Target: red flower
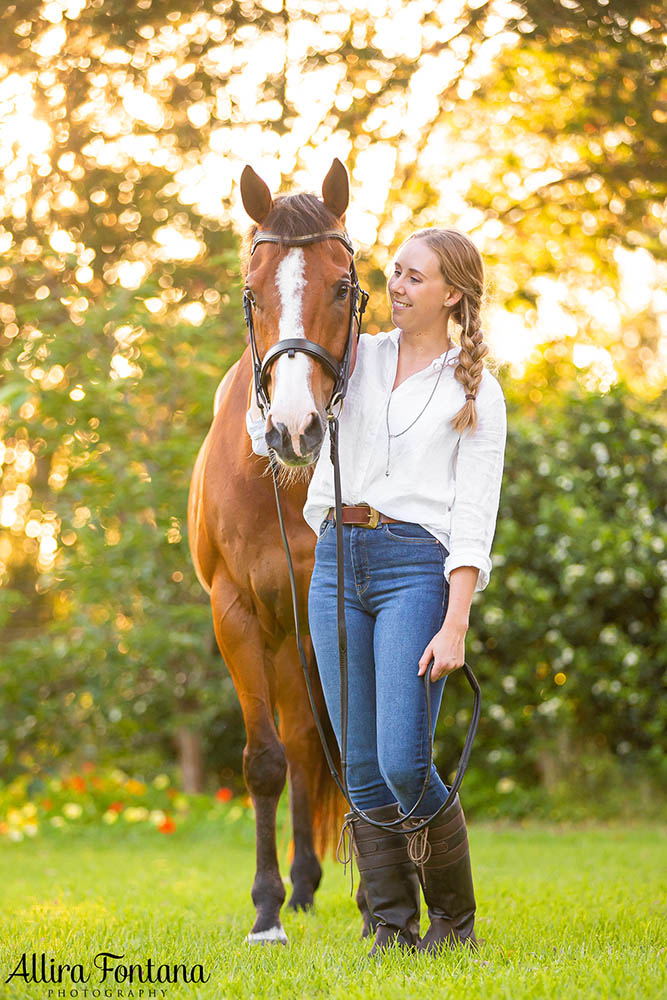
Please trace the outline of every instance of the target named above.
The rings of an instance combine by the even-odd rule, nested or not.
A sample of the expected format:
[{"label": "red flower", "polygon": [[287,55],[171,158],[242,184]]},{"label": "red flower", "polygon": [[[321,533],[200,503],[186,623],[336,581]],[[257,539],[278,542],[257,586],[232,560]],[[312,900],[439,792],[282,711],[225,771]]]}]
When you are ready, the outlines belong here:
[{"label": "red flower", "polygon": [[84,792],[86,789],[86,781],[80,776],[76,775],[71,778],[69,782],[69,786],[74,790],[78,792]]},{"label": "red flower", "polygon": [[162,833],[169,834],[173,833],[176,829],[176,825],[173,820],[170,816],[166,816],[164,820],[157,826],[157,830]]},{"label": "red flower", "polygon": [[41,805],[44,810],[48,811],[52,809],[53,805],[53,803],[51,799],[47,798],[43,800],[42,799]]},{"label": "red flower", "polygon": [[219,802],[229,802],[233,797],[233,793],[231,789],[223,786],[218,789],[215,795],[216,800]]},{"label": "red flower", "polygon": [[114,801],[108,807],[110,811],[113,811],[118,813],[122,812],[125,806],[123,802],[118,801]]}]

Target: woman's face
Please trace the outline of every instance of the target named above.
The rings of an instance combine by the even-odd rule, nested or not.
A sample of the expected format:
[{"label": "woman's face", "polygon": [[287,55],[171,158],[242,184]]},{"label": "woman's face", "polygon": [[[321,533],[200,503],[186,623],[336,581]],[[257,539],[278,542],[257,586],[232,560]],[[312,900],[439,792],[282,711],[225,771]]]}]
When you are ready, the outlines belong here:
[{"label": "woman's face", "polygon": [[460,296],[445,281],[440,270],[438,258],[423,239],[411,239],[400,248],[396,257],[393,274],[389,277],[387,288],[392,308],[392,321],[398,329],[418,333],[444,330],[449,312]]}]

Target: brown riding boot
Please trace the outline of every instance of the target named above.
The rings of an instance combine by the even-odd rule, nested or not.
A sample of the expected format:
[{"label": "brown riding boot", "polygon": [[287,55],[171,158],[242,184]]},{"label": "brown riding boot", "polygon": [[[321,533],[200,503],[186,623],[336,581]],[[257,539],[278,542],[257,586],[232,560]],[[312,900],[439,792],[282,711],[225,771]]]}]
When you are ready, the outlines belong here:
[{"label": "brown riding boot", "polygon": [[[349,813],[345,817],[350,826],[353,847],[362,884],[373,916],[377,924],[374,944],[369,954],[374,957],[392,946],[414,950],[419,938],[420,890],[418,876],[407,852],[407,840],[399,825],[393,832],[385,832]],[[389,823],[399,818],[398,805],[393,804],[365,810],[367,816],[380,822]]]},{"label": "brown riding boot", "polygon": [[[433,824],[408,836],[408,852],[415,864],[423,890],[431,923],[426,935],[416,946],[419,951],[434,954],[444,948],[455,948],[463,944],[476,950],[478,944],[474,931],[475,903],[467,833],[463,811],[457,794],[452,802]],[[415,825],[419,820],[406,820],[405,829]]]}]

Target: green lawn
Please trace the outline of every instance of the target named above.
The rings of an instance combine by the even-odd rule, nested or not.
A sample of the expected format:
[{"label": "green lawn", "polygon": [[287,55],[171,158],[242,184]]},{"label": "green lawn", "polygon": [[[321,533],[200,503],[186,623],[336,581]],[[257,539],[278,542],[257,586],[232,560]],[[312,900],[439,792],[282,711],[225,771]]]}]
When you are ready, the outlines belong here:
[{"label": "green lawn", "polygon": [[[477,934],[487,940],[478,954],[454,953],[438,959],[392,955],[379,964],[366,958],[369,943],[358,940],[360,921],[341,867],[328,861],[314,913],[283,914],[289,945],[258,948],[243,943],[254,916],[249,894],[254,862],[252,825],[246,819],[233,825],[209,822],[182,828],[169,837],[148,829],[93,828],[48,833],[17,844],[1,842],[0,875],[5,903],[0,922],[0,998],[101,997],[241,997],[282,998],[321,997],[396,1000],[407,998],[612,998],[644,1000],[667,996],[665,933],[665,831],[656,825],[591,827],[563,830],[550,827],[514,827],[471,824],[470,835],[478,902]],[[111,976],[101,987],[92,958],[102,950],[125,955],[124,963],[201,963],[211,979],[204,985],[118,985]],[[5,980],[24,952],[71,964],[80,963],[92,974],[89,983],[28,984],[22,979]],[[282,827],[280,848],[284,859],[288,834]]]}]

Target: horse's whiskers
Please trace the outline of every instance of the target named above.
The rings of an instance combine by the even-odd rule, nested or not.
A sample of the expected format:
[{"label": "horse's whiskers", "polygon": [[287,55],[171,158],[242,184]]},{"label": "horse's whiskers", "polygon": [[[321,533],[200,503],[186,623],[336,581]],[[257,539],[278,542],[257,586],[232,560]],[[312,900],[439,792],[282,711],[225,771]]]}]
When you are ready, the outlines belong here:
[{"label": "horse's whiskers", "polygon": [[[283,488],[288,489],[300,483],[308,484],[310,479],[310,471],[313,466],[286,466],[277,460],[276,465],[278,484],[279,488]],[[271,477],[271,464],[269,460],[262,474],[265,477]]]}]

